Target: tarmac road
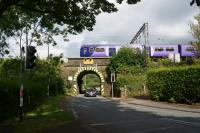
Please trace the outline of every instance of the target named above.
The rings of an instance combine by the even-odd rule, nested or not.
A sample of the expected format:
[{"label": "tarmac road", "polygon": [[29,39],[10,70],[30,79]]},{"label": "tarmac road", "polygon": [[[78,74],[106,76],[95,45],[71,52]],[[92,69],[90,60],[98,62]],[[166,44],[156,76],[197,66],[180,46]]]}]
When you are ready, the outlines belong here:
[{"label": "tarmac road", "polygon": [[82,124],[86,125],[90,128],[92,132],[101,133],[200,133],[200,113],[196,112],[184,111],[164,108],[164,109],[160,108],[156,108],[148,106],[138,105],[122,102],[110,100],[102,97],[85,97],[82,95],[77,95],[72,101],[72,106],[74,113],[80,120]]}]

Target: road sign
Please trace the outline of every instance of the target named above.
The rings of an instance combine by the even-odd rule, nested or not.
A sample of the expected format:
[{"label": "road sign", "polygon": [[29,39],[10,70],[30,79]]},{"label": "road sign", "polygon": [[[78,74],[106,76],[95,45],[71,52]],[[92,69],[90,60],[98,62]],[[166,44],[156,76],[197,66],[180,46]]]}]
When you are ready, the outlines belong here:
[{"label": "road sign", "polygon": [[112,72],[111,75],[111,82],[115,82],[116,78],[115,80],[115,72]]},{"label": "road sign", "polygon": [[73,77],[72,76],[68,76],[68,80],[71,81],[73,80]]}]

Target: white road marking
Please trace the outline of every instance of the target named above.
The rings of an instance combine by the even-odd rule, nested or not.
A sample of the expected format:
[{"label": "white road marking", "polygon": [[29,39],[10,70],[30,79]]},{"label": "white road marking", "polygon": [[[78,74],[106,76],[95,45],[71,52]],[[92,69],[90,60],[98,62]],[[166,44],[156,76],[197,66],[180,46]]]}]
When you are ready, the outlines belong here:
[{"label": "white road marking", "polygon": [[91,126],[98,126],[111,125],[125,124],[132,123],[136,123],[142,121],[144,121],[147,120],[145,121],[150,120],[155,120],[155,118],[151,118],[153,119],[142,119],[134,120],[120,121],[106,122],[100,123],[88,124]]},{"label": "white road marking", "polygon": [[173,126],[169,126],[167,127],[155,128],[142,130],[140,131],[135,131],[130,133],[142,133],[156,131],[161,130],[165,130],[175,127]]},{"label": "white road marking", "polygon": [[178,120],[170,118],[160,118],[160,119],[174,122],[187,125],[194,126],[200,126],[200,123],[191,122],[180,120]]},{"label": "white road marking", "polygon": [[74,116],[76,117],[74,118],[78,118],[77,112],[74,110],[73,101],[74,103],[73,99],[71,103],[71,108]]},{"label": "white road marking", "polygon": [[97,126],[110,125],[114,123],[110,122],[106,122],[105,123],[101,123],[91,124],[88,125],[92,126]]}]

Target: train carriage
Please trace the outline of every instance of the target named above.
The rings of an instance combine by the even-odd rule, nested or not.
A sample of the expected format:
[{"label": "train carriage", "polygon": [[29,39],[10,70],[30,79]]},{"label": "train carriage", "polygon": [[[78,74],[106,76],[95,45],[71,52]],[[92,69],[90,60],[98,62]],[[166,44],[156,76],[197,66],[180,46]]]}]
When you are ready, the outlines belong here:
[{"label": "train carriage", "polygon": [[154,57],[157,58],[155,57],[159,58],[168,57],[171,52],[173,54],[178,53],[178,45],[153,45],[151,46],[150,47],[150,57]]},{"label": "train carriage", "polygon": [[[179,53],[181,57],[182,58],[193,57],[196,55],[196,51],[194,46],[188,44],[184,45],[185,44],[181,44],[175,45],[177,44],[165,45],[164,44],[160,45],[153,44],[151,45],[146,47],[146,46],[140,44],[137,44],[133,45],[129,48],[136,49],[140,49],[141,51],[145,49],[146,48],[148,52],[147,54],[152,58],[166,58],[170,55],[168,54],[174,54]],[[118,44],[113,45],[109,44],[103,44],[105,45],[99,44],[95,44],[91,45],[82,45],[80,49],[80,57],[110,57],[116,54],[122,47],[122,45]]]},{"label": "train carriage", "polygon": [[181,56],[182,57],[192,57],[196,56],[197,52],[194,46],[186,44],[187,45],[178,45],[178,49]]},{"label": "train carriage", "polygon": [[108,57],[112,56],[118,52],[121,46],[119,45],[82,45],[80,49],[80,57]]},{"label": "train carriage", "polygon": [[[93,45],[95,44],[91,45],[82,45],[80,49],[80,57],[110,57],[116,54],[120,49],[121,47],[122,49],[122,45],[120,44],[109,44],[105,45],[104,43],[104,45],[98,44]],[[135,49],[139,49],[141,50],[145,48],[141,45],[134,45],[132,46],[131,47],[131,48]]]}]

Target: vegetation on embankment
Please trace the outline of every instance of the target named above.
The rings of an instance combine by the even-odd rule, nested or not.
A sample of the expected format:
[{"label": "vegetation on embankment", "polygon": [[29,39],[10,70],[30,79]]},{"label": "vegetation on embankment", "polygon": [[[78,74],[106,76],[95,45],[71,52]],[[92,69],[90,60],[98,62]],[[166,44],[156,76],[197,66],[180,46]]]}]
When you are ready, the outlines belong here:
[{"label": "vegetation on embankment", "polygon": [[108,68],[108,72],[109,76],[113,70],[116,74],[116,83],[114,83],[115,96],[120,96],[120,92],[123,93],[121,96],[131,96],[129,97],[149,95],[152,99],[156,100],[183,103],[195,103],[200,102],[200,71],[199,60],[198,58],[194,59],[190,58],[190,60],[183,61],[179,63],[174,63],[168,59],[159,59],[155,62],[145,56],[145,54],[139,50],[135,50],[129,49],[124,48],[119,51],[118,54],[111,58],[111,62]]},{"label": "vegetation on embankment", "polygon": [[145,95],[145,89],[144,91],[145,85],[145,74],[147,70],[146,56],[145,52],[140,51],[139,49],[135,49],[135,50],[127,48],[123,48],[116,55],[111,58],[111,62],[108,67],[108,74],[109,76],[111,72],[115,72],[116,76],[116,83],[114,83],[114,88],[115,96],[119,96],[122,94],[119,94],[125,90],[126,92],[127,90],[127,95],[131,96],[140,95]]},{"label": "vegetation on embankment", "polygon": [[14,128],[16,133],[32,133],[41,132],[44,130],[57,127],[62,125],[67,124],[75,119],[71,110],[66,109],[66,104],[67,100],[70,100],[70,97],[62,95],[57,96],[51,97],[50,97],[45,100],[45,101],[41,103],[41,105],[36,108],[36,109],[32,111],[27,113],[26,116],[22,122],[15,122],[13,125]]},{"label": "vegetation on embankment", "polygon": [[[19,59],[0,59],[0,115],[0,121],[3,121],[9,119],[15,119],[19,114],[19,103],[20,105],[19,95],[21,84],[23,84],[24,92],[24,102],[23,106],[24,110],[25,113],[33,110],[39,106],[48,96],[48,95],[53,96],[64,93],[64,82],[60,74],[60,70],[59,65],[60,65],[59,58],[57,57],[51,57],[48,63],[46,60],[37,60],[36,64],[36,68],[34,70],[23,72],[23,75],[21,72],[22,61]],[[49,79],[50,82],[48,83],[48,79]],[[49,83],[49,88],[48,90],[48,85]]]}]

